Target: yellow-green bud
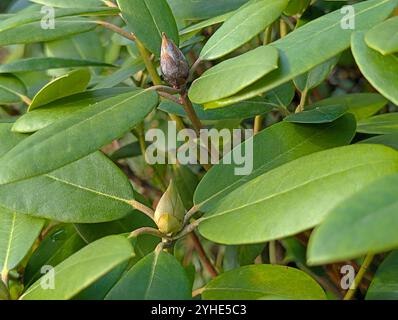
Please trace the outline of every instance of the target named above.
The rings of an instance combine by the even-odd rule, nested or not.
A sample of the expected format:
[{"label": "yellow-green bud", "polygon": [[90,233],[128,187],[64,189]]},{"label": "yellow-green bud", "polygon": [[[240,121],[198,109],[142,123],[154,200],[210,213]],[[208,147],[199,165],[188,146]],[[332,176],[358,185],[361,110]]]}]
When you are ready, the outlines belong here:
[{"label": "yellow-green bud", "polygon": [[155,211],[154,218],[159,230],[165,234],[170,234],[175,233],[181,230],[183,226],[183,222],[185,214],[185,210],[184,206],[177,189],[172,179],[166,191],[161,198],[159,202]]}]

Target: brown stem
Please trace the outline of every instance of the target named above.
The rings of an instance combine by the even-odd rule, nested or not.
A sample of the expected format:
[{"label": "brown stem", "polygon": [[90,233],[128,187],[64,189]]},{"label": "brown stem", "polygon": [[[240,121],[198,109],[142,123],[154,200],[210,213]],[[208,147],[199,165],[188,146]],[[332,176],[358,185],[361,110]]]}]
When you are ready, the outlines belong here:
[{"label": "brown stem", "polygon": [[102,26],[103,27],[119,34],[125,38],[126,38],[132,41],[136,41],[136,38],[134,34],[126,31],[119,27],[115,25],[105,21],[100,20],[96,20],[95,23]]},{"label": "brown stem", "polygon": [[192,232],[190,235],[191,240],[193,241],[193,245],[197,253],[202,264],[207,270],[211,276],[213,278],[217,277],[218,274],[215,268],[212,264],[205,251],[198,237],[195,233],[196,232]]},{"label": "brown stem", "polygon": [[185,92],[181,94],[181,102],[188,117],[192,123],[194,127],[194,128],[198,135],[200,134],[200,130],[203,129],[203,125],[198,117],[188,96],[186,92]]}]

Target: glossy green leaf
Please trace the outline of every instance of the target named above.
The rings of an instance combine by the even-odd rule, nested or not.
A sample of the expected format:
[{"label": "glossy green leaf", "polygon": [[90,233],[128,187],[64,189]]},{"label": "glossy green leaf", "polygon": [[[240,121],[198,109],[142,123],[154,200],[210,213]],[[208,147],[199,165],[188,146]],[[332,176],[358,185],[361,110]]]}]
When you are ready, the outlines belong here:
[{"label": "glossy green leaf", "polygon": [[189,96],[192,101],[199,104],[219,99],[233,95],[257,80],[266,74],[278,68],[278,52],[274,48],[262,46],[234,58],[224,61],[212,68],[208,70],[199,78],[194,81],[189,91]]},{"label": "glossy green leaf", "polygon": [[99,0],[83,0],[85,1],[77,0],[32,0],[32,2],[33,2],[45,5],[64,8],[88,8],[96,6],[100,6],[104,4],[103,1]]},{"label": "glossy green leaf", "polygon": [[297,113],[289,115],[283,119],[284,121],[296,123],[307,123],[311,124],[329,123],[334,121],[338,119],[344,115],[348,111],[348,107],[344,105],[330,105],[332,106],[317,107],[312,109]]},{"label": "glossy green leaf", "polygon": [[157,300],[161,299],[174,300],[187,300],[191,298],[191,292],[190,283],[184,269],[179,263],[174,256],[161,251],[152,253],[141,260],[130,269],[112,289],[106,297],[107,300]]},{"label": "glossy green leaf", "polygon": [[373,116],[373,117],[359,121],[358,124],[357,131],[362,133],[375,134],[385,134],[398,133],[398,112],[396,113],[391,113]]},{"label": "glossy green leaf", "polygon": [[35,96],[32,101],[29,107],[29,111],[39,108],[39,107],[50,103],[56,100],[84,91],[87,87],[90,80],[90,72],[86,69],[80,69],[71,72],[67,74],[55,79],[42,88]]},{"label": "glossy green leaf", "polygon": [[[22,213],[39,217],[43,217],[59,221],[89,223],[109,221],[119,219],[132,211],[128,201],[135,197],[132,187],[126,176],[108,159],[102,153],[98,152],[48,174],[19,182],[0,186],[0,206],[12,212]],[[0,141],[2,141],[0,149],[0,156],[10,150],[16,144],[24,140],[25,135],[10,133],[11,124],[2,123],[0,127]],[[41,197],[37,197],[37,192],[45,194],[48,200],[44,205]]]},{"label": "glossy green leaf", "polygon": [[[246,119],[251,118],[257,115],[263,114],[271,111],[273,108],[268,101],[263,98],[254,98],[249,100],[238,103],[234,105],[229,106],[225,108],[204,110],[201,105],[195,104],[193,106],[196,113],[201,120],[212,120],[235,119]],[[158,110],[159,109],[163,111],[185,117],[187,116],[183,107],[180,105],[168,100],[164,100],[159,106]]]},{"label": "glossy green leaf", "polygon": [[312,69],[306,73],[295,78],[294,82],[297,88],[302,92],[307,91],[316,87],[322,83],[327,77],[336,65],[339,59],[339,56],[336,56],[321,64]]},{"label": "glossy green leaf", "polygon": [[172,12],[166,0],[117,0],[120,9],[130,31],[132,32],[142,41],[146,48],[159,57],[160,53],[162,38],[162,32],[165,32],[169,38],[173,40],[178,46],[179,42],[179,36],[177,26]]},{"label": "glossy green leaf", "polygon": [[109,89],[103,89],[87,91],[56,100],[39,108],[29,112],[19,117],[12,127],[12,131],[23,133],[31,133],[44,128],[59,120],[64,119],[79,110],[85,107],[110,98],[120,94],[126,93],[132,90],[129,88],[111,88]]},{"label": "glossy green leaf", "polygon": [[0,184],[14,182],[47,173],[87,156],[132,129],[146,117],[156,106],[158,102],[158,95],[152,91],[137,90],[111,98],[85,108],[68,117],[53,124],[43,129],[24,140],[0,159]]},{"label": "glossy green leaf", "polygon": [[[0,21],[0,32],[1,32],[24,25],[30,23],[43,21],[47,14],[47,10],[42,12],[42,7],[38,6],[37,9],[21,12],[14,16],[4,21]],[[54,9],[54,19],[59,19],[64,17],[79,16],[102,15],[116,15],[120,12],[117,8],[103,7],[91,7],[86,9],[81,8],[63,9]],[[55,21],[55,28],[56,26],[57,21]]]},{"label": "glossy green leaf", "polygon": [[393,53],[398,52],[398,36],[397,32],[398,28],[398,17],[394,17],[379,24],[366,33],[365,40],[368,46],[384,55],[388,55]]},{"label": "glossy green leaf", "polygon": [[308,262],[311,264],[325,264],[340,261],[350,260],[359,257],[368,253],[378,253],[385,252],[398,247],[398,235],[396,231],[396,227],[398,222],[398,201],[397,197],[398,187],[398,175],[393,175],[382,178],[376,181],[356,194],[354,194],[336,207],[329,213],[325,220],[315,231],[311,237],[308,249]]},{"label": "glossy green leaf", "polygon": [[286,108],[290,105],[294,98],[295,94],[295,88],[293,84],[293,82],[288,82],[270,91],[265,94],[265,99],[268,103],[268,105],[274,108]]},{"label": "glossy green leaf", "polygon": [[44,58],[31,58],[18,60],[4,65],[0,65],[0,73],[14,73],[23,72],[40,71],[53,69],[66,68],[71,68],[92,66],[113,67],[113,65],[97,61],[84,60],[76,59],[71,59],[57,58],[48,57]]},{"label": "glossy green leaf", "polygon": [[180,31],[179,33],[181,36],[184,35],[200,31],[201,30],[210,26],[224,22],[234,14],[234,12],[230,12],[214,17],[198,23],[192,25]]},{"label": "glossy green leaf", "polygon": [[307,274],[297,269],[283,266],[273,265],[251,265],[227,272],[210,281],[205,287],[202,296],[204,300],[245,300],[270,299],[313,300],[322,300],[326,299],[323,289]]},{"label": "glossy green leaf", "polygon": [[231,52],[244,44],[261,32],[278,18],[287,4],[289,0],[264,0],[262,1],[257,1],[236,11],[236,13],[228,19],[226,21],[211,37],[203,48],[200,54],[200,59],[205,60],[213,60],[221,57]]},{"label": "glossy green leaf", "polygon": [[367,291],[366,300],[398,300],[398,251],[392,251],[387,257],[378,268]]},{"label": "glossy green leaf", "polygon": [[9,271],[16,267],[23,259],[29,251],[39,235],[44,225],[44,220],[18,214],[1,208],[0,213],[0,273],[3,275],[7,275]]},{"label": "glossy green leaf", "polygon": [[355,32],[352,37],[352,52],[359,68],[367,80],[384,96],[396,104],[398,104],[398,93],[396,89],[398,84],[398,57],[394,55],[383,56],[382,54],[368,47],[365,41],[365,32]]},{"label": "glossy green leaf", "polygon": [[200,233],[206,238],[215,242],[227,244],[240,244],[257,243],[287,237],[309,229],[321,223],[331,210],[337,205],[379,178],[393,173],[398,172],[398,152],[385,146],[359,144],[326,150],[302,157],[274,169],[252,180],[236,189],[225,197],[210,211],[205,214],[199,226]]},{"label": "glossy green leaf", "polygon": [[393,133],[395,134],[389,134],[377,136],[364,140],[360,141],[360,143],[376,144],[380,144],[388,146],[398,150],[398,133]]},{"label": "glossy green leaf", "polygon": [[122,159],[136,157],[141,155],[142,154],[140,145],[138,141],[135,142],[130,144],[126,145],[117,150],[110,155],[110,157],[113,161],[117,161]]},{"label": "glossy green leaf", "polygon": [[55,40],[69,36],[90,31],[96,27],[96,24],[88,20],[73,18],[75,19],[64,18],[56,20],[56,27],[53,29],[43,29],[39,21],[29,23],[7,30],[0,32],[0,46],[4,46],[14,44],[25,44],[50,41]]},{"label": "glossy green leaf", "polygon": [[[208,101],[206,107],[219,107],[231,104],[242,100],[247,99],[268,91],[308,71],[349,48],[351,37],[353,30],[346,28],[344,29],[340,26],[344,15],[338,10],[321,17],[292,32],[285,37],[273,43],[272,46],[278,49],[280,57],[280,68],[233,96],[213,102]],[[397,4],[396,0],[371,0],[352,5],[355,12],[355,30],[367,29],[382,21],[388,17]]]},{"label": "glossy green leaf", "polygon": [[21,96],[26,94],[26,89],[24,84],[17,77],[10,75],[0,75],[0,104],[7,104],[18,103],[22,101]]},{"label": "glossy green leaf", "polygon": [[348,144],[350,143],[355,133],[356,125],[352,115],[347,115],[333,123],[322,125],[301,125],[283,122],[274,125],[262,131],[246,142],[241,146],[244,151],[247,147],[249,143],[253,143],[253,150],[255,150],[253,161],[253,170],[250,175],[241,176],[235,175],[235,168],[243,166],[236,163],[234,159],[231,164],[223,164],[215,165],[204,177],[201,181],[195,193],[194,202],[202,210],[206,210],[222,199],[229,193],[251,180],[283,164],[303,156],[326,149]]},{"label": "glossy green leaf", "polygon": [[73,225],[61,225],[54,228],[41,242],[38,248],[33,253],[29,260],[24,273],[24,281],[25,287],[28,287],[42,276],[42,268],[46,266],[52,266],[54,267],[85,246],[86,244],[76,232]]},{"label": "glossy green leaf", "polygon": [[308,108],[322,107],[326,106],[335,105],[344,105],[348,107],[348,112],[353,114],[357,120],[365,119],[373,115],[385,106],[388,102],[384,97],[378,94],[374,93],[354,93],[340,96],[336,96],[321,100],[312,105],[307,107]]},{"label": "glossy green leaf", "polygon": [[46,290],[42,288],[40,279],[27,289],[21,298],[23,300],[66,300],[72,298],[100,278],[119,265],[133,256],[133,249],[129,241],[124,236],[110,236],[99,240],[85,247],[58,265],[54,268],[55,286],[53,290]]}]

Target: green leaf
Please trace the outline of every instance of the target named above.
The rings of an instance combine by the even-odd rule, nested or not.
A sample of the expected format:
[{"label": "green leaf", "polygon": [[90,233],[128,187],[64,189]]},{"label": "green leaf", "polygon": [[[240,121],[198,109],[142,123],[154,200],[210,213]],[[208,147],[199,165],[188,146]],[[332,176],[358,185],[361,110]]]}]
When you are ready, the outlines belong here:
[{"label": "green leaf", "polygon": [[56,100],[39,108],[29,112],[19,117],[12,127],[12,131],[23,133],[32,133],[48,126],[59,120],[64,119],[75,112],[95,103],[105,100],[120,94],[130,92],[132,88],[112,88],[108,89],[103,89],[87,91]]},{"label": "green leaf", "polygon": [[45,58],[31,58],[18,60],[10,63],[0,66],[0,73],[15,73],[22,72],[41,71],[53,69],[66,68],[71,68],[91,66],[114,67],[113,65],[102,62],[96,61],[85,60],[75,59],[71,59],[57,58],[47,57]]},{"label": "green leaf", "polygon": [[109,156],[113,161],[117,161],[123,159],[137,157],[141,155],[142,154],[140,145],[138,141],[135,142],[130,144],[128,144],[122,147],[114,152]]},{"label": "green leaf", "polygon": [[309,229],[321,223],[331,210],[338,204],[356,192],[361,190],[375,180],[398,171],[398,152],[384,146],[359,144],[350,146],[341,147],[319,152],[299,158],[264,174],[238,188],[225,197],[209,212],[205,214],[199,226],[199,232],[206,238],[215,242],[227,244],[242,244],[257,243],[287,237]]},{"label": "green leaf", "polygon": [[17,77],[10,75],[0,75],[0,104],[7,104],[18,103],[22,101],[21,96],[26,94],[26,90],[25,86]]},{"label": "green leaf", "polygon": [[161,299],[174,300],[186,300],[191,299],[191,292],[190,283],[184,269],[179,263],[174,256],[161,251],[150,254],[133,266],[120,280],[112,289],[106,297],[107,300],[157,300]]},{"label": "green leaf", "polygon": [[333,105],[344,105],[348,107],[348,112],[353,114],[357,120],[365,119],[373,115],[385,106],[388,102],[384,97],[378,94],[374,93],[357,93],[353,94],[349,94],[340,96],[331,97],[317,102],[313,105],[306,108],[312,108],[328,106]]},{"label": "green leaf", "polygon": [[205,60],[212,60],[217,59],[233,51],[249,41],[277,19],[281,14],[284,8],[287,6],[288,0],[264,0],[262,1],[258,1],[236,11],[236,13],[225,22],[211,37],[203,48],[200,54],[200,59]]},{"label": "green leaf", "polygon": [[[0,186],[0,206],[14,212],[66,222],[85,222],[89,223],[102,222],[119,219],[132,211],[129,201],[136,198],[128,178],[108,159],[100,151],[48,174],[19,182]],[[8,141],[0,145],[0,156],[26,137],[9,131],[12,124],[0,124],[0,141]],[[43,205],[42,197],[37,197],[38,191],[46,196],[47,202]]]},{"label": "green leaf", "polygon": [[234,58],[226,60],[208,70],[199,78],[194,81],[189,91],[189,96],[192,101],[199,104],[219,99],[233,95],[257,80],[266,74],[278,68],[278,52],[274,48],[262,46]]},{"label": "green leaf", "polygon": [[45,86],[36,94],[31,103],[29,107],[29,111],[39,108],[39,107],[50,103],[56,100],[84,91],[87,87],[91,77],[90,72],[86,69],[80,69],[71,72],[60,77],[50,82]]},{"label": "green leaf", "polygon": [[23,141],[0,159],[0,184],[14,182],[47,173],[80,159],[88,155],[121,136],[139,123],[154,109],[158,102],[158,95],[153,91],[136,90],[130,93],[117,96],[87,107],[75,113],[71,116],[57,122],[37,132]]},{"label": "green leaf", "polygon": [[104,3],[103,1],[99,0],[83,0],[85,1],[77,0],[32,0],[32,3],[33,2],[45,5],[64,8],[89,8],[97,6],[97,7],[103,5]]},{"label": "green leaf", "polygon": [[348,110],[347,106],[343,105],[333,105],[329,106],[318,107],[302,112],[289,115],[283,120],[285,121],[295,123],[307,123],[311,124],[329,123],[334,121],[338,119],[344,115]]},{"label": "green leaf", "polygon": [[362,133],[375,134],[387,134],[398,133],[398,112],[396,113],[391,113],[379,115],[366,119],[359,121],[358,124],[357,131]]},{"label": "green leaf", "polygon": [[241,147],[244,150],[248,150],[249,143],[253,143],[253,150],[255,150],[253,161],[253,172],[249,175],[241,176],[235,175],[235,168],[242,166],[236,164],[234,159],[231,164],[219,164],[214,166],[204,177],[201,181],[195,193],[194,202],[198,206],[203,210],[207,210],[223,198],[229,193],[251,180],[263,174],[268,171],[288,162],[298,158],[318,151],[343,145],[350,143],[355,133],[355,121],[351,115],[347,115],[333,123],[322,125],[301,125],[283,122],[274,125],[262,131],[249,140],[244,142]]},{"label": "green leaf", "polygon": [[52,266],[54,267],[85,246],[86,244],[80,237],[72,225],[62,225],[55,228],[41,241],[40,245],[33,253],[29,260],[24,273],[24,283],[25,287],[28,287],[36,281],[42,276],[42,266]]},{"label": "green leaf", "polygon": [[56,27],[53,29],[43,29],[39,21],[29,23],[7,30],[0,32],[0,46],[4,46],[14,44],[25,44],[50,41],[55,40],[69,36],[90,31],[96,28],[97,24],[81,18],[80,19],[74,18],[73,20],[68,18],[61,18],[56,21]]},{"label": "green leaf", "polygon": [[[14,16],[6,20],[0,22],[0,32],[8,30],[30,23],[43,21],[47,14],[47,13],[41,11],[42,6],[38,6],[33,10],[26,11],[24,12],[20,12]],[[92,7],[83,9],[82,8],[62,9],[54,9],[54,13],[53,18],[57,19],[65,17],[78,16],[103,15],[116,15],[120,12],[117,8],[103,7]],[[55,19],[55,28],[57,22]]]},{"label": "green leaf", "polygon": [[398,17],[394,17],[377,25],[366,33],[365,40],[368,46],[384,55],[388,55],[393,53],[398,52],[398,36],[397,32],[398,28]]},{"label": "green leaf", "polygon": [[9,271],[16,267],[23,259],[29,251],[39,235],[44,225],[44,220],[29,217],[5,210],[1,207],[0,212],[0,271],[2,275],[7,275]]},{"label": "green leaf", "polygon": [[376,144],[380,144],[388,146],[397,150],[398,150],[398,133],[393,133],[395,134],[389,134],[377,136],[364,140],[360,141],[360,143]]},{"label": "green leaf", "polygon": [[234,14],[234,12],[229,12],[223,14],[192,25],[186,28],[185,28],[179,32],[180,36],[187,35],[185,34],[195,33],[201,30],[210,26],[224,22]]},{"label": "green leaf", "polygon": [[268,104],[274,108],[286,108],[290,105],[294,98],[295,94],[295,88],[293,84],[293,82],[288,82],[266,93],[265,98],[265,99],[268,103]]},{"label": "green leaf", "polygon": [[162,31],[167,34],[168,38],[172,39],[177,46],[179,45],[179,36],[177,26],[172,12],[166,0],[117,0],[117,2],[128,27],[130,31],[134,33],[143,43],[147,49],[148,49],[158,57],[160,56],[161,45],[162,41]]},{"label": "green leaf", "polygon": [[382,54],[368,47],[365,41],[365,32],[355,32],[352,37],[352,52],[359,68],[367,80],[384,96],[396,104],[398,104],[398,93],[396,89],[398,84],[398,57],[394,55],[383,56]]},{"label": "green leaf", "polygon": [[26,300],[67,300],[72,298],[97,280],[122,263],[132,257],[133,253],[133,249],[129,241],[124,236],[110,236],[99,240],[85,247],[58,265],[54,268],[55,286],[53,290],[44,290],[41,285],[42,278],[37,281],[22,295],[21,299]]},{"label": "green leaf", "polygon": [[311,237],[308,249],[308,262],[311,264],[325,264],[340,261],[348,260],[359,257],[368,253],[378,253],[385,252],[398,247],[398,236],[396,231],[396,227],[398,222],[398,200],[396,196],[398,189],[398,175],[393,175],[382,178],[376,181],[357,193],[346,199],[329,213],[325,220],[314,232]]},{"label": "green leaf", "polygon": [[325,80],[336,65],[339,59],[339,56],[336,56],[321,64],[312,69],[306,73],[295,78],[294,82],[297,88],[302,92],[310,90],[318,86]]},{"label": "green leaf", "polygon": [[[215,120],[238,119],[246,119],[251,118],[257,115],[263,114],[271,111],[273,108],[268,101],[263,98],[258,97],[246,101],[242,101],[226,108],[204,110],[202,106],[197,104],[193,104],[194,109],[199,119],[204,120]],[[183,107],[178,104],[168,100],[163,100],[160,104],[158,109],[170,113],[185,117],[187,116]]]},{"label": "green leaf", "polygon": [[283,266],[273,265],[252,265],[239,268],[225,273],[212,280],[206,286],[202,294],[203,300],[249,300],[262,299],[271,300],[275,299],[308,300],[322,300],[326,299],[323,289],[307,274],[297,269]]},{"label": "green leaf", "polygon": [[368,289],[366,296],[366,300],[398,300],[398,251],[392,251],[387,257],[378,268]]},{"label": "green leaf", "polygon": [[[341,28],[341,22],[344,15],[339,10],[321,17],[294,31],[285,37],[273,43],[272,46],[278,49],[280,57],[280,68],[240,92],[236,95],[217,101],[206,103],[205,108],[213,108],[228,105],[245,99],[245,100],[272,89],[308,71],[349,48],[351,37],[353,30]],[[396,0],[371,0],[352,5],[355,12],[356,31],[369,28],[388,17],[397,4]],[[325,47],[325,43],[330,44]]]},{"label": "green leaf", "polygon": [[292,16],[298,14],[300,15],[301,14],[305,11],[310,4],[311,2],[311,0],[290,0],[288,5],[286,9],[284,10],[284,14],[288,16]]}]

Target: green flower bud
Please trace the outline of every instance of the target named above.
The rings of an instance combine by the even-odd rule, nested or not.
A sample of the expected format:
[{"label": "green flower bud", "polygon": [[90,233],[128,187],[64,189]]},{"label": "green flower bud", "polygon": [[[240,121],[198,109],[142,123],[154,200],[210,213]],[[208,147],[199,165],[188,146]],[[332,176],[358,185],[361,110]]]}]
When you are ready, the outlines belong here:
[{"label": "green flower bud", "polygon": [[180,49],[176,46],[172,40],[168,39],[164,32],[162,35],[161,60],[160,58],[161,69],[165,80],[174,87],[179,88],[185,85],[188,79],[189,75],[189,65]]},{"label": "green flower bud", "polygon": [[166,191],[161,198],[159,202],[155,211],[154,218],[159,230],[165,234],[172,234],[177,232],[181,230],[183,226],[183,222],[185,214],[185,210],[184,206],[177,189],[172,179]]}]

